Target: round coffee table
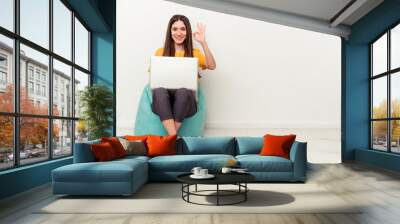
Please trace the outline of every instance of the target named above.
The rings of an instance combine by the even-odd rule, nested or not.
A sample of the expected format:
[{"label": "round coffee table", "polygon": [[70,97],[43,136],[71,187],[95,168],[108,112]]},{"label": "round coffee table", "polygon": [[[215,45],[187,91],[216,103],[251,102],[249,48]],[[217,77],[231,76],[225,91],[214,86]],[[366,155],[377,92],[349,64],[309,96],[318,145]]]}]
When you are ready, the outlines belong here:
[{"label": "round coffee table", "polygon": [[[213,174],[215,177],[211,179],[194,179],[190,177],[191,173],[186,174],[178,175],[177,180],[183,184],[181,189],[182,193],[182,199],[187,202],[190,203],[202,205],[217,205],[217,206],[238,204],[247,200],[247,193],[249,190],[246,184],[255,180],[255,177],[253,175],[246,173],[231,173],[225,174],[219,173]],[[197,203],[189,200],[191,195],[197,196],[212,197],[216,197],[216,204],[207,204]],[[230,196],[241,196],[240,200],[229,203],[221,203],[220,201],[221,197],[228,197]],[[216,190],[198,190],[196,185],[216,185]],[[220,185],[234,185],[238,186],[238,190],[226,190],[220,189]],[[195,185],[195,191],[190,191],[190,186]],[[205,194],[204,192],[208,193],[211,192],[215,192],[215,194]]]}]

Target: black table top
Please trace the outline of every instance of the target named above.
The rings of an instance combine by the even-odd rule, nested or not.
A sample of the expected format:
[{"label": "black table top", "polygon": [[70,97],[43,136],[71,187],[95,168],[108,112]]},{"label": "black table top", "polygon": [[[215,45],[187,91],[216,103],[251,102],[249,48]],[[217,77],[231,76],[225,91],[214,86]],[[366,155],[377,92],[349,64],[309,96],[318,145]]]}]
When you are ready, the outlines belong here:
[{"label": "black table top", "polygon": [[177,180],[183,183],[190,184],[227,184],[246,183],[251,182],[255,180],[254,176],[248,173],[225,173],[227,174],[219,173],[211,173],[216,177],[209,179],[194,179],[189,176],[193,173],[188,173],[186,174],[178,175]]}]

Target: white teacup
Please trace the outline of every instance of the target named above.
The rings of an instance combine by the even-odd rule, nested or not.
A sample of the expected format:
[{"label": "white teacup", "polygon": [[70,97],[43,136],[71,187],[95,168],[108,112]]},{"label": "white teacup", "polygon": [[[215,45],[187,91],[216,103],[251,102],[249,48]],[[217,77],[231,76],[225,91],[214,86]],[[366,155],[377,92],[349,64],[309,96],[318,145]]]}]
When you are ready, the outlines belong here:
[{"label": "white teacup", "polygon": [[222,168],[221,172],[224,173],[229,173],[233,170],[231,168],[227,167],[222,167]]},{"label": "white teacup", "polygon": [[191,172],[195,175],[197,175],[198,176],[202,174],[200,173],[202,169],[202,167],[194,167],[195,168],[192,168]]},{"label": "white teacup", "polygon": [[200,172],[200,176],[207,176],[208,174],[208,169],[201,169]]}]

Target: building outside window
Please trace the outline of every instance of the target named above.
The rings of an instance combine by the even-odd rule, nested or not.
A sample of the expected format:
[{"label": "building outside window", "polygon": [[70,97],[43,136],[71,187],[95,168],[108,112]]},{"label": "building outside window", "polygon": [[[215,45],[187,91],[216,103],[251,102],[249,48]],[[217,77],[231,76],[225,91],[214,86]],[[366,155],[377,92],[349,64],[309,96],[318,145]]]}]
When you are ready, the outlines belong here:
[{"label": "building outside window", "polygon": [[54,98],[54,102],[52,103],[57,104],[58,102],[58,89],[54,89],[54,93],[53,94]]},{"label": "building outside window", "polygon": [[4,71],[0,71],[0,84],[5,85],[6,85],[7,81],[7,75]]},{"label": "building outside window", "polygon": [[34,85],[32,81],[29,81],[28,84],[28,88],[29,94],[34,94]]},{"label": "building outside window", "polygon": [[39,81],[40,81],[40,70],[37,69],[36,72],[36,80]]},{"label": "building outside window", "polygon": [[0,54],[0,67],[6,68],[7,66],[7,56],[2,54]]},{"label": "building outside window", "polygon": [[4,92],[6,90],[7,84],[7,65],[7,56],[3,54],[0,54],[0,91]]},{"label": "building outside window", "polygon": [[41,94],[40,89],[40,84],[36,84],[36,95],[40,96],[39,95]]},{"label": "building outside window", "polygon": [[[49,0],[36,0],[34,1],[20,1],[19,13],[10,12],[20,23],[16,24],[19,35],[10,36],[8,32],[14,32],[13,29],[6,32],[0,29],[0,84],[9,85],[15,87],[13,71],[15,67],[14,53],[18,55],[20,68],[18,74],[20,94],[18,99],[10,98],[6,101],[0,101],[0,122],[4,131],[0,133],[0,157],[5,159],[0,161],[0,171],[28,164],[36,163],[55,158],[72,155],[74,141],[87,140],[86,126],[79,122],[79,114],[73,114],[71,105],[79,101],[78,93],[80,88],[74,91],[70,88],[74,83],[81,86],[89,85],[88,81],[81,85],[83,79],[89,79],[91,72],[89,68],[90,33],[86,26],[75,15],[71,8],[66,6],[66,2],[59,0],[50,0],[53,4],[49,4]],[[13,97],[15,88],[5,89],[0,86],[0,96]],[[63,58],[62,62],[52,57],[53,52]],[[53,99],[53,114],[49,108],[49,99]],[[32,12],[42,11],[41,16],[32,17]],[[47,93],[51,78],[53,81],[53,89]],[[14,112],[14,103],[21,109],[18,113]],[[18,43],[20,51],[15,51],[14,43]],[[32,138],[31,132],[43,133]],[[62,107],[56,104],[61,95]],[[79,73],[79,77],[73,79],[73,73]],[[19,131],[14,135],[14,124]],[[50,33],[49,24],[53,24],[51,36]],[[50,48],[50,41],[54,42],[53,49]],[[88,49],[78,49],[84,45]],[[4,102],[12,103],[9,105],[3,105]],[[74,63],[71,55],[75,55]],[[4,108],[12,108],[5,111]],[[18,154],[14,155],[14,149]],[[18,156],[19,160],[14,159]]]},{"label": "building outside window", "polygon": [[44,73],[43,72],[41,76],[42,78],[42,83],[45,83],[46,81],[46,74]]},{"label": "building outside window", "polygon": [[46,97],[46,86],[43,86],[42,84],[42,96]]},{"label": "building outside window", "polygon": [[34,68],[31,66],[29,66],[28,75],[29,73],[29,79],[33,80],[34,78]]}]

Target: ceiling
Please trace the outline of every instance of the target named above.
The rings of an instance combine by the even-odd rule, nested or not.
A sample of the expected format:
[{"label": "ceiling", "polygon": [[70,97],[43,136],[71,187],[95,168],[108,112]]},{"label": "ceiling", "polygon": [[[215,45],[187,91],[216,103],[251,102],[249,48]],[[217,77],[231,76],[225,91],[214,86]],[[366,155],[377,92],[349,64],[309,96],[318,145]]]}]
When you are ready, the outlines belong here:
[{"label": "ceiling", "polygon": [[200,0],[166,0],[178,3],[205,9],[251,18],[273,23],[305,29],[325,33],[339,36],[347,38],[351,32],[351,25],[353,24],[370,11],[384,1],[382,0]]}]

